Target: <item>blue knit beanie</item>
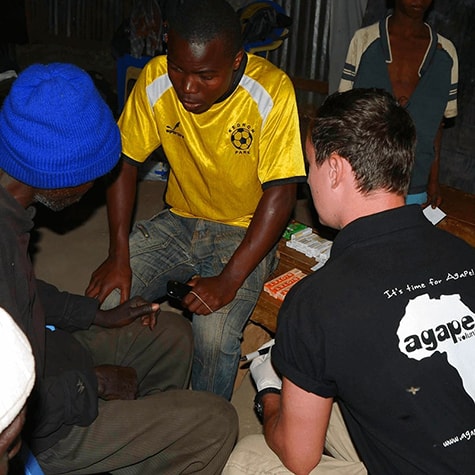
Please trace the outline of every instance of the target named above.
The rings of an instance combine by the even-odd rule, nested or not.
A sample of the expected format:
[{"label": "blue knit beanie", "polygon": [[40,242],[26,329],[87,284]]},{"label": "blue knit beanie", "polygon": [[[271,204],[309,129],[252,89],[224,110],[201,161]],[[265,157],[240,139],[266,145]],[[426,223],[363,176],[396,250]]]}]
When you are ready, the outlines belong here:
[{"label": "blue knit beanie", "polygon": [[74,65],[63,63],[52,63],[47,65],[35,64],[24,70],[14,82],[0,112],[0,168],[17,180],[36,188],[53,189],[77,186],[93,180],[109,172],[117,164],[121,150],[120,133],[110,109],[101,97],[88,73]]}]

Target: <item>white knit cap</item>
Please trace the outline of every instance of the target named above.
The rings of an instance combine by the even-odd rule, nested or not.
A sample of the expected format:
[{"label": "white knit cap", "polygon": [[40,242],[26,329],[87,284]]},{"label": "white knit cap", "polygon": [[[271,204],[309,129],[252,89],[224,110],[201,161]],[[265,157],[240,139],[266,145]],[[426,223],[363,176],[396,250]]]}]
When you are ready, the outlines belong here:
[{"label": "white knit cap", "polygon": [[0,433],[4,431],[13,421],[23,407],[33,387],[35,378],[35,367],[31,347],[26,337],[7,312],[2,308],[0,308],[0,419]]}]

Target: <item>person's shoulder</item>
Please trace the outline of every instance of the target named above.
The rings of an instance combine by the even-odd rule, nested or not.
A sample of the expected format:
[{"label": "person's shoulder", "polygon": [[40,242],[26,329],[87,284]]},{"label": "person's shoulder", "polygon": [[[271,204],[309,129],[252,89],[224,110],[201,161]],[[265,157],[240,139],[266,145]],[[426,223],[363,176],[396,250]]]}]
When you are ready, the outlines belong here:
[{"label": "person's shoulder", "polygon": [[275,88],[281,91],[286,88],[293,91],[293,85],[288,75],[281,69],[266,59],[256,55],[248,54],[248,60],[244,74],[246,76],[257,82],[269,91],[273,90]]},{"label": "person's shoulder", "polygon": [[152,58],[146,63],[145,67],[156,68],[158,69],[161,68],[167,67],[167,56],[165,55],[157,55]]},{"label": "person's shoulder", "polygon": [[356,30],[353,36],[353,40],[364,40],[378,38],[380,35],[380,26],[381,22],[378,22],[362,27]]},{"label": "person's shoulder", "polygon": [[143,70],[144,74],[145,74],[149,81],[154,79],[162,75],[167,74],[167,60],[166,55],[160,55],[154,57],[144,65]]},{"label": "person's shoulder", "polygon": [[456,58],[457,56],[456,48],[452,41],[438,33],[437,34],[437,39],[438,45],[448,53],[452,58]]},{"label": "person's shoulder", "polygon": [[307,276],[295,284],[292,290],[295,288],[295,292],[299,298],[312,295],[313,297],[320,298],[331,293],[335,286],[335,282],[339,280],[340,265],[338,259],[329,258],[322,267],[312,272],[307,274]]},{"label": "person's shoulder", "polygon": [[[460,253],[466,256],[467,262],[473,262],[475,265],[475,248],[464,239],[458,235],[454,234],[446,229],[432,226],[433,240],[442,246],[446,251],[446,253],[460,254]],[[430,245],[436,246],[436,244],[431,242]]]},{"label": "person's shoulder", "polygon": [[351,52],[350,57],[355,54],[359,59],[372,44],[378,42],[381,37],[381,21],[361,28],[356,31],[353,36],[351,42],[349,50]]},{"label": "person's shoulder", "polygon": [[248,54],[248,61],[245,70],[244,74],[257,79],[266,79],[270,81],[274,81],[279,80],[283,78],[289,79],[287,75],[284,71],[274,64],[268,60],[262,57],[252,54]]}]

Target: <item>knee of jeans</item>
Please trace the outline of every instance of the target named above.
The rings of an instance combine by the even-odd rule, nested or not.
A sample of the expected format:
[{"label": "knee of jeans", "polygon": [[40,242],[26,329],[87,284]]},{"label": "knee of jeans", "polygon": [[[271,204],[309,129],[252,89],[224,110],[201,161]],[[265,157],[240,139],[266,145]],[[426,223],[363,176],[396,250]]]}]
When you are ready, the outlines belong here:
[{"label": "knee of jeans", "polygon": [[224,317],[218,313],[220,312],[216,312],[209,315],[193,315],[193,332],[195,344],[198,353],[208,348],[215,348],[220,346],[224,329]]},{"label": "knee of jeans", "polygon": [[238,328],[231,326],[229,326],[223,337],[221,345],[221,350],[223,354],[237,356],[240,352],[240,348],[242,336],[243,332],[242,333],[242,328]]}]

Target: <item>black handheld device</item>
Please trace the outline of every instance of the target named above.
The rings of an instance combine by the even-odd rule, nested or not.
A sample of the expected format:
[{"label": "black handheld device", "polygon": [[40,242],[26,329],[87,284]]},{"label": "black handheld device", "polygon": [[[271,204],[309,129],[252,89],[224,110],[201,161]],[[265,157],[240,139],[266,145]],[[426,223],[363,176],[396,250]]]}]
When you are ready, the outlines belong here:
[{"label": "black handheld device", "polygon": [[179,281],[171,280],[167,284],[167,295],[170,297],[181,301],[192,289],[192,287]]}]

